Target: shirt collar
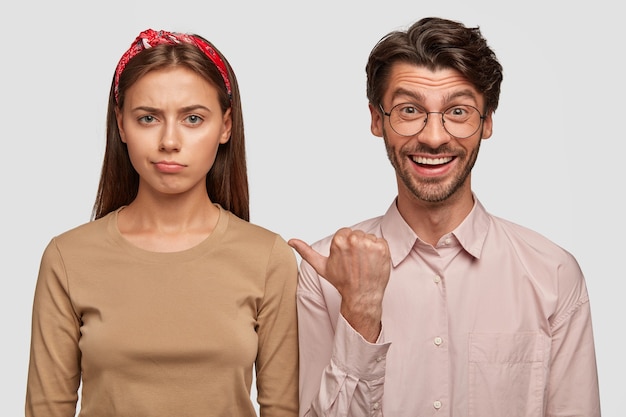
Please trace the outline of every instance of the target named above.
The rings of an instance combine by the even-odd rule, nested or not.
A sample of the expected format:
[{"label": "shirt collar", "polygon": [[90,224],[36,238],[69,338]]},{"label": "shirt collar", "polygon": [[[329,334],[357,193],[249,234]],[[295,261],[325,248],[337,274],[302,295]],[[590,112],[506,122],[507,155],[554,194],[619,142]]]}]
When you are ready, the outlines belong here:
[{"label": "shirt collar", "polygon": [[474,194],[474,206],[469,214],[457,228],[452,232],[464,249],[470,254],[476,258],[480,258],[490,225],[490,216]]},{"label": "shirt collar", "polygon": [[[381,231],[382,237],[386,239],[388,243],[390,251],[392,264],[395,267],[405,259],[413,248],[419,238],[402,217],[397,208],[396,199],[394,200],[381,220]],[[476,258],[480,257],[490,224],[490,216],[474,194],[474,206],[468,215],[458,227],[451,232],[457,239],[465,251]]]}]

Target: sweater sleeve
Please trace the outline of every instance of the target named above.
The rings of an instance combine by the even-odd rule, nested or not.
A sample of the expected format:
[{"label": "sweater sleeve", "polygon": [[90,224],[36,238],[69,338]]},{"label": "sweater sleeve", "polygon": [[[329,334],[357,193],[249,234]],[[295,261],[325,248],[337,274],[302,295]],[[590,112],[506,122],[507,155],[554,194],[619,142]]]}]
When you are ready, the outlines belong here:
[{"label": "sweater sleeve", "polygon": [[265,293],[258,314],[258,354],[256,362],[257,391],[261,417],[297,417],[298,407],[298,359],[296,302],[295,293],[297,281],[297,264],[294,252],[283,239],[277,236],[267,268]]},{"label": "sweater sleeve", "polygon": [[62,257],[53,239],[46,248],[42,257],[33,303],[30,355],[27,384],[25,417],[73,417],[75,413],[81,376],[80,367],[80,352],[78,343],[80,336],[80,320],[74,310],[70,296],[70,291]]}]

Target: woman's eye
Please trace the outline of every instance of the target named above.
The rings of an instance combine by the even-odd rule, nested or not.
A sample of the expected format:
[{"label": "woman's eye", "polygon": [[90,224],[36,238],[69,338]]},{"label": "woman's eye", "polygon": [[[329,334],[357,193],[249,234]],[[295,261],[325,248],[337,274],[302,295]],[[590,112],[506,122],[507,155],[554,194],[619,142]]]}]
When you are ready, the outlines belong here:
[{"label": "woman's eye", "polygon": [[150,115],[146,115],[139,118],[139,121],[142,123],[149,124],[154,122],[155,120],[155,118],[154,117]]},{"label": "woman's eye", "polygon": [[191,124],[199,124],[201,121],[202,123],[202,118],[200,116],[196,115],[189,115],[187,118],[187,122]]}]

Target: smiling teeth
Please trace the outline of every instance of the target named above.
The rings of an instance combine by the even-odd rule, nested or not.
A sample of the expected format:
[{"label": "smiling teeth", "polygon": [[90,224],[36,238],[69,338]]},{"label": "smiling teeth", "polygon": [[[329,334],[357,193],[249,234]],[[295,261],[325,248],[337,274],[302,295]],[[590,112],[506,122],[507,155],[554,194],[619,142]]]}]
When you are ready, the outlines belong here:
[{"label": "smiling teeth", "polygon": [[419,164],[430,165],[439,165],[444,164],[449,162],[454,158],[450,157],[433,158],[417,157],[413,157],[413,161]]}]

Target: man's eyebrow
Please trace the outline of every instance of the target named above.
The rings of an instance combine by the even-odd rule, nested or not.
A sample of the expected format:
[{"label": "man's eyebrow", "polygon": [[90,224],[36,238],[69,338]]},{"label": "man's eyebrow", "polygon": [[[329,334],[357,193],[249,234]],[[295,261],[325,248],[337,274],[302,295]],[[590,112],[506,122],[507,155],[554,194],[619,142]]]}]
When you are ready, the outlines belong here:
[{"label": "man's eyebrow", "polygon": [[[447,103],[461,97],[465,97],[470,98],[476,101],[477,97],[476,92],[470,89],[463,89],[450,93],[444,97],[444,102]],[[425,100],[425,96],[421,93],[412,90],[408,90],[404,88],[399,88],[392,92],[392,98],[395,98],[399,96],[404,96],[409,97],[419,102]]]},{"label": "man's eyebrow", "polygon": [[477,97],[476,93],[472,90],[468,89],[464,89],[462,90],[456,91],[450,94],[446,97],[444,103],[448,103],[455,100],[455,99],[463,97],[467,98],[471,98],[475,103],[477,101]]},{"label": "man's eyebrow", "polygon": [[403,88],[399,88],[395,90],[394,90],[392,94],[392,99],[397,97],[400,96],[404,96],[409,97],[414,100],[418,102],[422,102],[425,99],[423,94],[410,90],[408,90]]}]

